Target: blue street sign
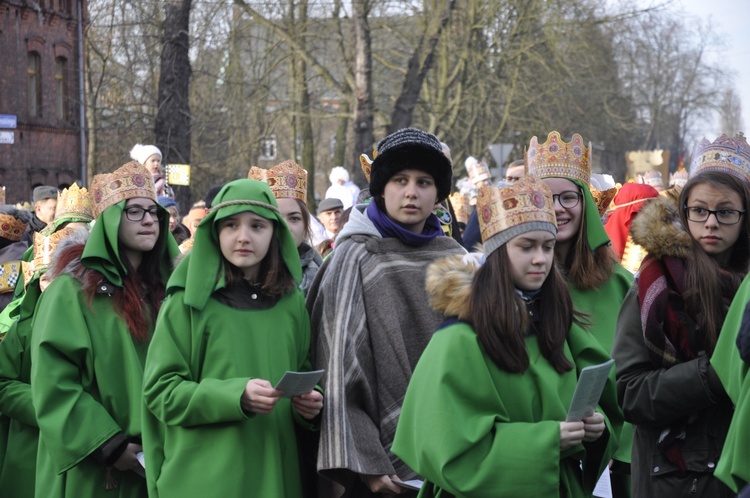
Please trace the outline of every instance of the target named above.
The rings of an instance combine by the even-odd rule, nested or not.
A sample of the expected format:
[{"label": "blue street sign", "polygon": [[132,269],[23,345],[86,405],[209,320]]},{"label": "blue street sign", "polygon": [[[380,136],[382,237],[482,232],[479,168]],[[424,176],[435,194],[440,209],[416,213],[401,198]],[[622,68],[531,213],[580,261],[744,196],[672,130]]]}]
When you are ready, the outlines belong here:
[{"label": "blue street sign", "polygon": [[0,114],[0,128],[6,128],[15,129],[17,126],[17,115]]}]

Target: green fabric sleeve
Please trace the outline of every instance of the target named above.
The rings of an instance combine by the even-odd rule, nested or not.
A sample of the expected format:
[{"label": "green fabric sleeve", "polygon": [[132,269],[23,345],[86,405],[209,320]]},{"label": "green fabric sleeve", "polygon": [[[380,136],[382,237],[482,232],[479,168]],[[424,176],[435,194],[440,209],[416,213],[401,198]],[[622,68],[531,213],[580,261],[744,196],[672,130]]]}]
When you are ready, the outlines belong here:
[{"label": "green fabric sleeve", "polygon": [[22,334],[23,329],[29,329],[29,321],[23,321],[19,331],[19,322],[16,320],[0,345],[0,413],[32,427],[38,427],[31,397],[31,387],[27,379],[23,381],[23,368],[22,361],[25,357],[27,362],[30,357],[27,343],[29,334]]},{"label": "green fabric sleeve", "polygon": [[83,312],[89,305],[78,284],[71,277],[64,275],[57,278],[46,290],[35,319],[32,341],[32,360],[31,375],[32,397],[41,435],[58,473],[65,472],[90,454],[121,429],[105,408],[87,392],[83,389],[81,376],[86,374],[87,359],[93,355],[86,319]]},{"label": "green fabric sleeve", "polygon": [[736,405],[739,397],[748,372],[749,365],[743,361],[739,354],[736,342],[746,307],[750,297],[750,274],[744,280],[734,297],[725,319],[714,351],[711,359],[711,363],[716,373],[720,378],[727,393]]},{"label": "green fabric sleeve", "polygon": [[493,496],[497,497],[540,496],[556,496],[559,491],[560,467],[560,434],[559,421],[523,422],[510,422],[504,404],[507,400],[501,399],[475,337],[468,325],[460,324],[437,332],[420,359],[411,380],[402,409],[392,451],[415,471],[440,487],[458,496]]},{"label": "green fabric sleeve", "polygon": [[212,378],[195,381],[191,366],[193,355],[199,356],[200,340],[194,336],[191,324],[199,313],[183,303],[184,291],[178,291],[167,299],[162,307],[155,332],[148,351],[144,374],[144,401],[147,407],[156,417],[167,425],[187,427],[247,419],[253,417],[242,410],[240,400],[249,378],[235,378],[223,380]]}]

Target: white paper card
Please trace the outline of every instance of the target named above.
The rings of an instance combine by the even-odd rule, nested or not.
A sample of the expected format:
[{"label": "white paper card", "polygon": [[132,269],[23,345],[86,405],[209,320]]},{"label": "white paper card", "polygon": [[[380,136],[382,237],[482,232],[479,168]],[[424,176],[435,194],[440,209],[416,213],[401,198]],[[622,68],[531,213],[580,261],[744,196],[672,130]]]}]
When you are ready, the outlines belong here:
[{"label": "white paper card", "polygon": [[283,397],[289,398],[308,393],[312,391],[324,374],[324,370],[318,370],[307,372],[295,372],[287,371],[282,378],[273,389],[284,391]]},{"label": "white paper card", "polygon": [[571,403],[566,420],[567,422],[578,421],[593,415],[602,393],[614,361],[612,359],[602,364],[586,367],[581,371]]},{"label": "white paper card", "polygon": [[593,496],[599,498],[613,498],[611,486],[610,473],[609,468],[605,468],[604,472],[600,477],[597,483],[593,492]]},{"label": "white paper card", "polygon": [[420,490],[423,485],[423,481],[418,479],[402,481],[393,481],[394,483],[403,488],[413,490]]}]

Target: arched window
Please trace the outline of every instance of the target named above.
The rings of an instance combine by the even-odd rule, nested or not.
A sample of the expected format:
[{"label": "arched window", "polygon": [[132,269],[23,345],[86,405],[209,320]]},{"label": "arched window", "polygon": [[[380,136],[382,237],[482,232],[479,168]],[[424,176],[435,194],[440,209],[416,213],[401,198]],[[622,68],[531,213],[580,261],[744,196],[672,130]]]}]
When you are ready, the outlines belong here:
[{"label": "arched window", "polygon": [[56,83],[56,111],[58,120],[65,120],[68,116],[68,82],[67,59],[63,57],[58,57],[55,59],[56,63],[55,81]]},{"label": "arched window", "polygon": [[38,52],[33,51],[28,53],[28,66],[27,70],[28,80],[28,92],[29,114],[33,117],[40,117],[42,114],[42,96],[41,73],[41,58]]}]

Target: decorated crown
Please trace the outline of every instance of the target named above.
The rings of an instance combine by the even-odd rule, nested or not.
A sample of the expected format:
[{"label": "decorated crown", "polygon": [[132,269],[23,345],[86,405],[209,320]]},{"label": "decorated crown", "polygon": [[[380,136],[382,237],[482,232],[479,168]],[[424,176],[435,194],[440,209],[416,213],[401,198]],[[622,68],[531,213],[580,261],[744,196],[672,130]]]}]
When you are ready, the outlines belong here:
[{"label": "decorated crown", "polygon": [[21,273],[24,279],[24,287],[26,288],[33,277],[35,272],[35,266],[33,260],[29,262],[21,260]]},{"label": "decorated crown", "polygon": [[541,178],[558,177],[581,181],[585,185],[590,184],[590,163],[589,150],[585,147],[582,136],[574,133],[569,143],[563,141],[558,131],[549,132],[546,143],[539,144],[537,136],[532,137],[526,155],[527,174],[537,176]]},{"label": "decorated crown", "polygon": [[611,203],[618,191],[617,187],[613,187],[603,190],[599,190],[592,185],[589,185],[589,189],[596,203],[599,215],[599,216],[603,216],[609,208]]},{"label": "decorated crown", "polygon": [[680,187],[684,186],[687,181],[689,177],[689,173],[684,168],[681,164],[677,171],[673,173],[670,173],[669,180],[669,186],[671,187],[675,186]]},{"label": "decorated crown", "polygon": [[664,189],[663,178],[661,172],[655,170],[651,170],[643,173],[643,183],[651,186],[660,191]]},{"label": "decorated crown", "polygon": [[745,181],[750,181],[750,148],[744,136],[741,132],[730,139],[724,134],[712,143],[703,138],[694,150],[690,173],[691,177],[706,170],[721,171],[729,173]]},{"label": "decorated crown", "polygon": [[471,213],[471,209],[470,198],[468,194],[458,192],[454,192],[449,198],[451,204],[454,210],[457,221],[465,224],[467,223]]},{"label": "decorated crown", "polygon": [[6,192],[6,187],[4,186],[0,186],[0,205],[3,204],[5,204]]},{"label": "decorated crown", "polygon": [[544,230],[556,234],[556,219],[551,189],[541,180],[535,177],[525,176],[513,184],[507,187],[483,187],[479,189],[477,204],[479,226],[486,253],[489,254],[513,238],[525,232],[536,230]]},{"label": "decorated crown", "polygon": [[361,168],[368,183],[370,182],[372,164],[374,160],[377,156],[377,149],[374,149],[372,153],[372,160],[365,154],[361,154],[360,157]]},{"label": "decorated crown", "polygon": [[40,274],[47,270],[52,260],[53,254],[60,242],[67,238],[76,232],[77,227],[71,226],[67,226],[52,233],[49,233],[45,230],[40,233],[34,233],[33,250],[34,257],[33,262],[33,274]]},{"label": "decorated crown", "polygon": [[483,161],[479,161],[470,155],[465,161],[465,165],[467,173],[470,178],[475,184],[485,180],[489,180],[491,176],[488,165]]},{"label": "decorated crown", "polygon": [[68,188],[59,193],[54,222],[56,226],[61,222],[68,222],[75,221],[90,222],[93,218],[93,214],[90,195],[86,188],[79,188],[75,182]]},{"label": "decorated crown", "polygon": [[11,214],[0,214],[0,237],[4,238],[13,242],[19,241],[27,228],[28,224],[22,220],[17,218]]},{"label": "decorated crown", "polygon": [[248,173],[248,178],[260,181],[267,183],[274,196],[278,199],[285,198],[295,199],[306,203],[307,199],[307,171],[292,160],[288,160],[274,166],[268,170],[256,167],[251,167]]},{"label": "decorated crown", "polygon": [[93,204],[93,213],[96,219],[109,207],[124,200],[141,197],[150,199],[157,202],[153,181],[150,173],[138,162],[130,161],[111,173],[95,175],[92,181],[91,189]]}]

